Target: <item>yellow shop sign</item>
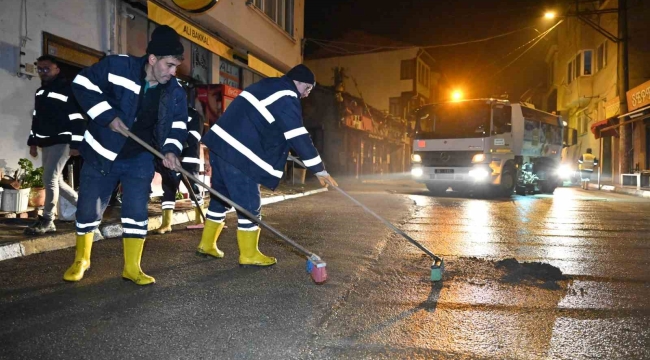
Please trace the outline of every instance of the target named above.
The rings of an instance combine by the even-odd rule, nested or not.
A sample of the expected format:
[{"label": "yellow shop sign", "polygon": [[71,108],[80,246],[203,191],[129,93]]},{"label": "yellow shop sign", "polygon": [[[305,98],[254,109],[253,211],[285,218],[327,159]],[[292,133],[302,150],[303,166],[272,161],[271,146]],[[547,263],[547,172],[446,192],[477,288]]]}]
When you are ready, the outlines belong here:
[{"label": "yellow shop sign", "polygon": [[173,28],[178,34],[220,56],[231,61],[233,60],[233,53],[231,48],[196,26],[177,17],[170,12],[151,1],[148,1],[148,16],[150,20],[162,25],[167,25]]}]

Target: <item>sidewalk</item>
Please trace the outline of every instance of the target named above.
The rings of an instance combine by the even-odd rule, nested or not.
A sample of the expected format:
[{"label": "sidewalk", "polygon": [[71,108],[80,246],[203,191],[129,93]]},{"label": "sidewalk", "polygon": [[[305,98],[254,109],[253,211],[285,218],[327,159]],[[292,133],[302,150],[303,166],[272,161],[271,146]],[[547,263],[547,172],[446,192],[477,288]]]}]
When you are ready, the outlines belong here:
[{"label": "sidewalk", "polygon": [[[623,194],[646,198],[650,198],[650,188],[637,190],[636,186],[623,186],[611,183],[612,182],[601,182],[600,186],[600,190],[605,191]],[[589,184],[589,190],[599,190],[597,182],[593,182]]]},{"label": "sidewalk", "polygon": [[[66,248],[75,246],[75,222],[54,221],[57,228],[56,233],[51,233],[40,236],[27,236],[23,234],[24,229],[34,221],[33,217],[29,219],[13,218],[0,218],[0,261],[13,258]],[[294,184],[282,182],[275,192],[262,188],[262,205],[264,205],[327,191],[315,180],[310,179],[304,184]],[[101,240],[105,238],[116,238],[122,236],[122,229],[120,212],[121,206],[108,206],[105,212],[99,230],[95,237],[95,241]],[[194,222],[195,218],[195,213],[189,200],[179,200],[176,204],[172,225]],[[159,200],[154,200],[149,203],[149,218],[148,229],[152,230],[157,228],[161,225],[162,213]],[[206,208],[210,198],[206,198]]]}]

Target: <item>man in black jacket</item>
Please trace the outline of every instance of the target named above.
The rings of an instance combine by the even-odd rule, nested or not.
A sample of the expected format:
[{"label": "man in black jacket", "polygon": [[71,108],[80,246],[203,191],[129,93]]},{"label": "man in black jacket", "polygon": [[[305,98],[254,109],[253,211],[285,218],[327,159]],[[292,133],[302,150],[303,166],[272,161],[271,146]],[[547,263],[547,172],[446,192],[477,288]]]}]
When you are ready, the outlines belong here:
[{"label": "man in black jacket", "polygon": [[28,142],[30,149],[30,154],[33,158],[38,156],[38,147],[42,147],[43,179],[46,196],[43,215],[38,217],[37,221],[25,230],[25,234],[32,235],[42,234],[57,231],[53,221],[53,214],[59,198],[59,194],[75,206],[77,202],[77,193],[63,180],[62,172],[69,157],[79,155],[78,147],[82,140],[86,123],[73,96],[70,84],[60,73],[57,60],[53,56],[45,55],[37,58],[37,69],[43,85],[36,91],[32,125]]}]

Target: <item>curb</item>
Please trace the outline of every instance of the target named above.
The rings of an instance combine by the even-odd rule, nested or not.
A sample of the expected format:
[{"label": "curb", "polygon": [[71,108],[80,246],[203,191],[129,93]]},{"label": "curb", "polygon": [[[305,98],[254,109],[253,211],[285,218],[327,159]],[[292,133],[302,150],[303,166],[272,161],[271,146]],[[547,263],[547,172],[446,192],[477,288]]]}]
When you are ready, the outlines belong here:
[{"label": "curb", "polygon": [[[76,239],[68,232],[25,239],[18,242],[4,245],[0,245],[0,261],[51,251],[68,248],[76,246]],[[94,241],[113,238],[118,238],[122,236],[122,224],[113,224],[100,225],[99,230],[95,235]],[[320,189],[289,195],[281,195],[264,198],[262,198],[262,205],[270,204],[315,194],[328,191],[325,187]],[[172,225],[177,225],[195,221],[195,212],[193,208],[188,210],[175,212],[172,221]],[[162,220],[162,215],[158,215],[149,217],[148,228],[150,231],[160,227]]]},{"label": "curb", "polygon": [[[650,191],[642,190],[638,190],[634,188],[627,188],[618,186],[608,185],[601,185],[600,191],[604,191],[628,195],[650,199]],[[599,190],[597,184],[589,184],[589,190]]]}]

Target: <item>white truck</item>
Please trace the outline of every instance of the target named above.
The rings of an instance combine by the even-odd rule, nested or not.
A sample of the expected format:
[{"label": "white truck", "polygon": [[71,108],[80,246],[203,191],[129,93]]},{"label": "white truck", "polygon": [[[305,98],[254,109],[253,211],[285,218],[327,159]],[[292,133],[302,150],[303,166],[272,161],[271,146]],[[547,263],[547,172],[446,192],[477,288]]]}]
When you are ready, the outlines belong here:
[{"label": "white truck", "polygon": [[416,124],[411,161],[411,173],[414,180],[425,184],[432,194],[442,194],[449,190],[478,192],[490,196],[510,196],[515,192],[521,195],[538,192],[552,194],[567,171],[559,165],[563,146],[572,145],[563,143],[565,126],[560,117],[523,104],[512,104],[507,100],[487,99],[477,99],[425,105],[415,111]]}]

